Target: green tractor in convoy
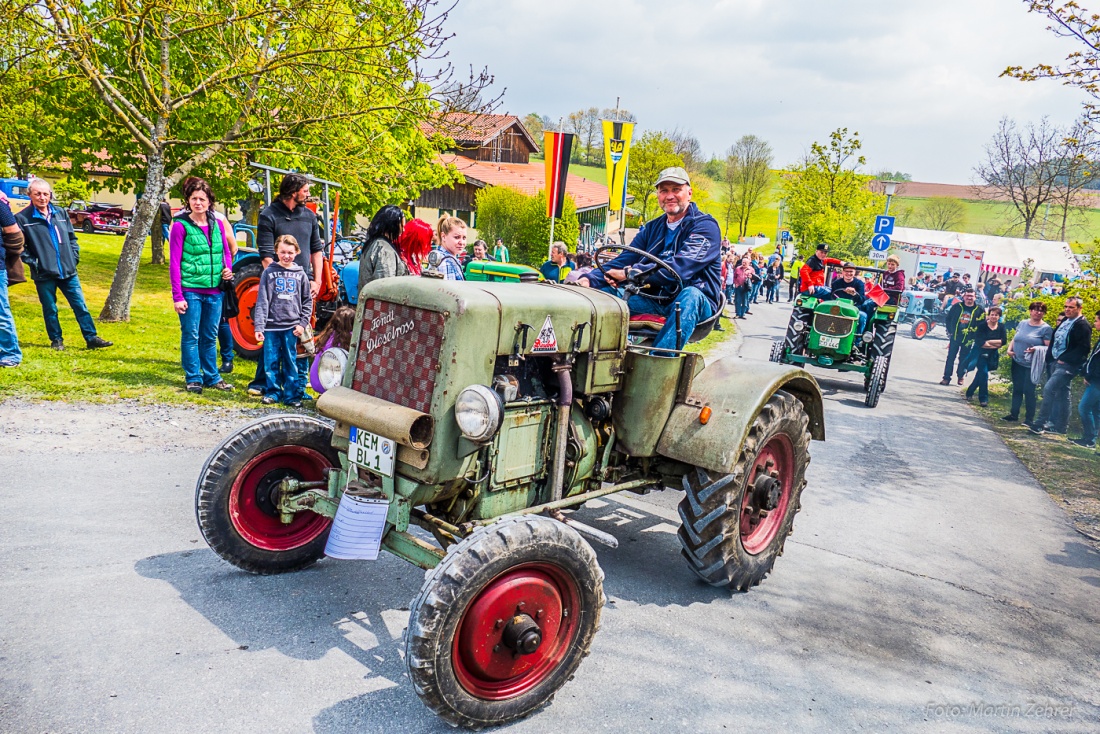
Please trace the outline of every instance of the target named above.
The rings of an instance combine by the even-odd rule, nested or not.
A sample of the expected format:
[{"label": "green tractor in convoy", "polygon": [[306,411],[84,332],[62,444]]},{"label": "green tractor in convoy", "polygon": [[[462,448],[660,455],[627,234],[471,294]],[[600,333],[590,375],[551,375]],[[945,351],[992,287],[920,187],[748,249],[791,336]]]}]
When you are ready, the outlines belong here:
[{"label": "green tractor in convoy", "polygon": [[[864,375],[865,406],[875,408],[886,386],[897,327],[895,320],[897,306],[888,304],[891,299],[896,305],[896,294],[877,288],[882,302],[868,319],[863,334],[858,333],[859,308],[847,299],[823,299],[804,293],[797,297],[784,338],[774,342],[770,356],[771,362],[804,366],[809,365],[846,372],[855,372]],[[855,271],[870,273],[879,278],[884,271],[875,268],[857,267]]]},{"label": "green tractor in convoy", "polygon": [[270,415],[243,427],[219,445],[199,473],[195,510],[203,536],[216,553],[241,569],[262,575],[309,567],[323,556],[372,558],[381,548],[428,571],[412,605],[404,646],[408,674],[421,701],[451,724],[477,728],[524,717],[549,701],[589,653],[604,603],[603,574],[585,537],[615,547],[617,538],[570,515],[587,501],[617,492],[681,488],[679,541],[689,569],[708,584],[744,591],[759,583],[773,567],[800,507],[811,438],[824,441],[823,402],[815,380],[800,368],[722,358],[706,366],[698,354],[628,346],[629,313],[623,300],[597,290],[546,283],[452,282],[424,276],[371,282],[360,294],[350,353],[322,359],[321,378],[332,383],[316,404],[322,418],[299,414]]}]

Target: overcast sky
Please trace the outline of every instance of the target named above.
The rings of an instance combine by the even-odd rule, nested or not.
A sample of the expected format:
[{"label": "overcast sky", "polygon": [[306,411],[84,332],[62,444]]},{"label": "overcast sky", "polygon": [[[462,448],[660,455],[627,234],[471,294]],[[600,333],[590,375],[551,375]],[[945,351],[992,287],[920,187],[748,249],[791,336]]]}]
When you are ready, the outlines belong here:
[{"label": "overcast sky", "polygon": [[1024,83],[998,76],[1006,66],[1061,62],[1075,46],[1045,30],[1047,23],[1018,0],[918,0],[904,3],[855,0],[675,0],[460,0],[449,21],[451,59],[462,68],[487,66],[506,93],[500,111],[522,116],[533,111],[556,118],[582,107],[614,107],[616,96],[637,115],[641,129],[690,129],[708,152],[720,154],[741,135],[751,132],[771,142],[777,166],[796,161],[814,140],[824,141],[832,129],[845,126],[861,134],[869,173],[882,168],[905,171],[918,181],[972,184],[972,170],[1002,115],[1024,122],[1048,115],[1059,124],[1069,123],[1080,111],[1084,94],[1051,81]]}]

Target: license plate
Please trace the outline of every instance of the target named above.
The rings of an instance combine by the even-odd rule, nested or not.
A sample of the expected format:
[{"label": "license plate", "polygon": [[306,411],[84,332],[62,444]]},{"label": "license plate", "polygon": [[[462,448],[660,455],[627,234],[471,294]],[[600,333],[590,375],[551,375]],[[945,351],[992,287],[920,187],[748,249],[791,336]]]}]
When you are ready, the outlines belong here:
[{"label": "license plate", "polygon": [[840,344],[840,337],[821,336],[819,339],[819,346],[822,348],[839,348]]},{"label": "license plate", "polygon": [[350,442],[348,452],[349,461],[356,465],[391,478],[394,473],[394,460],[396,453],[396,445],[395,441],[377,435],[365,430],[352,426],[350,430]]}]

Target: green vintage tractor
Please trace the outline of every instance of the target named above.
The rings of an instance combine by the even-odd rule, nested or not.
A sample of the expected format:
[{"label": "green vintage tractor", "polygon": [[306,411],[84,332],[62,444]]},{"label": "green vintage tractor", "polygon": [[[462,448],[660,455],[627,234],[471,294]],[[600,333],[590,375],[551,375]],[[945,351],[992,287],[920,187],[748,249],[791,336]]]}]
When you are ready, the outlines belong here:
[{"label": "green vintage tractor", "polygon": [[[881,302],[868,319],[863,334],[858,333],[859,308],[847,299],[820,298],[804,293],[796,299],[784,339],[774,341],[770,356],[771,362],[805,366],[809,365],[846,372],[855,372],[864,375],[865,405],[874,409],[886,387],[896,332],[897,294],[879,288],[868,288]],[[884,271],[875,268],[857,267],[856,271],[873,275],[866,283],[874,284]]]},{"label": "green vintage tractor", "polygon": [[382,279],[366,286],[358,299],[357,321],[343,377],[317,400],[322,419],[299,414],[267,416],[241,428],[214,450],[197,479],[196,513],[204,538],[223,559],[251,573],[268,574],[301,570],[325,556],[370,558],[380,548],[428,571],[410,611],[405,650],[409,678],[424,703],[449,723],[474,728],[517,720],[548,702],[588,655],[604,604],[601,570],[586,538],[614,546],[616,537],[579,521],[569,513],[588,501],[617,492],[681,488],[679,541],[689,569],[706,583],[746,591],[766,577],[782,550],[800,505],[811,439],[824,440],[823,402],[814,378],[799,368],[725,358],[706,365],[699,355],[627,346],[629,313],[623,300],[596,290],[546,283],[452,282],[427,277]]}]

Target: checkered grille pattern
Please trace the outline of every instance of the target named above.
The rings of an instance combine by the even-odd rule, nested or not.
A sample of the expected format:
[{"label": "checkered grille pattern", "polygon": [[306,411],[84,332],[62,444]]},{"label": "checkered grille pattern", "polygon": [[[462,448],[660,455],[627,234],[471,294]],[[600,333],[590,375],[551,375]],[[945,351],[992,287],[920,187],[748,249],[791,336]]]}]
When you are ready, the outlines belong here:
[{"label": "checkered grille pattern", "polygon": [[364,305],[363,326],[357,350],[352,385],[353,389],[390,402],[428,413],[438,374],[437,367],[444,334],[443,314],[370,298]]},{"label": "checkered grille pattern", "polygon": [[832,336],[838,336],[843,337],[849,335],[853,330],[856,319],[817,313],[814,318],[813,326],[814,330],[820,334]]}]

